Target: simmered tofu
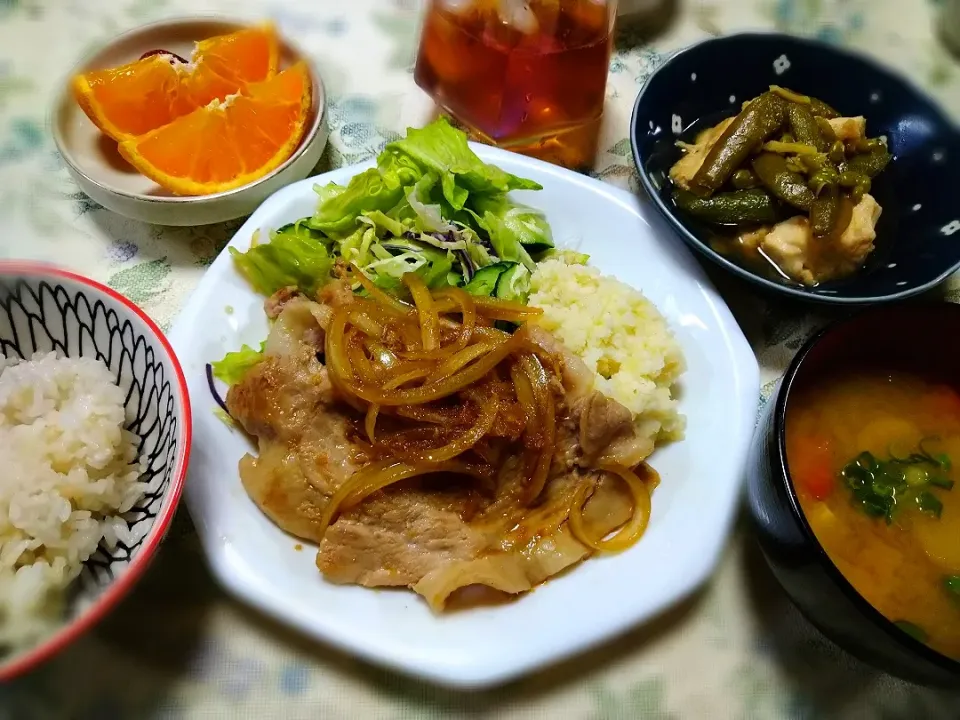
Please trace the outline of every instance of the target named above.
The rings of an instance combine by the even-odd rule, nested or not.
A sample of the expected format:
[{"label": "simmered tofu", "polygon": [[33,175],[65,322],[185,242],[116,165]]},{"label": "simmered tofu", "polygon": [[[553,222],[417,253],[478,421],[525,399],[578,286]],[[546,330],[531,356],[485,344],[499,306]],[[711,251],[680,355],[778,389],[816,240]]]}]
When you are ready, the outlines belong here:
[{"label": "simmered tofu", "polygon": [[876,237],[876,226],[882,211],[881,207],[870,194],[865,194],[861,200],[853,209],[851,221],[839,238],[839,246],[843,255],[851,261],[855,266],[859,266],[874,247],[873,243]]},{"label": "simmered tofu", "polygon": [[875,228],[882,209],[871,195],[865,194],[859,203],[853,208],[850,223],[826,253],[819,243],[832,242],[827,239],[814,239],[808,218],[804,216],[796,216],[776,225],[760,236],[761,231],[752,231],[741,236],[739,241],[745,245],[755,242],[759,236],[759,248],[767,258],[789,277],[806,285],[812,285],[845,276],[858,268],[873,249],[876,236]]},{"label": "simmered tofu", "polygon": [[854,117],[840,117],[827,120],[838,139],[844,141],[858,140],[865,137],[866,127],[866,121],[864,116],[858,116]]},{"label": "simmered tofu", "polygon": [[763,238],[760,243],[760,249],[780,270],[793,279],[809,285],[815,284],[816,280],[809,263],[810,250],[809,246],[812,239],[812,234],[808,218],[804,216],[796,216],[775,225]]},{"label": "simmered tofu", "polygon": [[690,190],[690,182],[701,166],[707,154],[723,133],[735,118],[731,117],[722,121],[717,125],[698,134],[695,145],[684,145],[684,156],[672,166],[669,173],[671,180],[680,187],[686,190]]}]

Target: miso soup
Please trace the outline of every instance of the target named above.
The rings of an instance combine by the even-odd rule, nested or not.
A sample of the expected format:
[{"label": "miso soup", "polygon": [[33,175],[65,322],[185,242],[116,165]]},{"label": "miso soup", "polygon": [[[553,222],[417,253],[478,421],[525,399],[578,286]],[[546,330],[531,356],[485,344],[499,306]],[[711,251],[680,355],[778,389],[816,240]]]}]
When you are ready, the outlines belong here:
[{"label": "miso soup", "polygon": [[883,615],[937,651],[960,660],[960,394],[950,387],[932,384],[910,373],[852,372],[837,374],[797,388],[788,405],[786,428],[787,457],[791,478],[806,518],[828,556],[855,589]]}]

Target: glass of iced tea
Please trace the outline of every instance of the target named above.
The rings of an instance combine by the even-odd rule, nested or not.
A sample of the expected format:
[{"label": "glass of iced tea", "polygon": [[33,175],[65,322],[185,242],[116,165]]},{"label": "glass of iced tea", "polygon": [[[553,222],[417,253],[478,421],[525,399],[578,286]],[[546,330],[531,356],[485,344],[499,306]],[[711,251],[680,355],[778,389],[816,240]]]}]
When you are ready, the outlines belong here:
[{"label": "glass of iced tea", "polygon": [[593,165],[603,108],[617,0],[430,0],[427,6],[415,74],[416,82],[479,140],[575,169],[584,169]]}]

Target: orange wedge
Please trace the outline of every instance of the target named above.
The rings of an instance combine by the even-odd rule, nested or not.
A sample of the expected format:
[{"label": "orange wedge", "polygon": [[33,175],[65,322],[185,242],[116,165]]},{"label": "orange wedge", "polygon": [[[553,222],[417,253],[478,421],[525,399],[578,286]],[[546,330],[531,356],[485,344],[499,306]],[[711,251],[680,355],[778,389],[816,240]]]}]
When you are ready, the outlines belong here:
[{"label": "orange wedge", "polygon": [[72,90],[77,101],[91,121],[106,134],[119,142],[150,131],[213,101],[241,91],[250,83],[270,79],[276,74],[278,58],[278,42],[273,26],[264,25],[245,29],[231,34],[213,37],[197,43],[191,61],[186,64],[170,54],[153,54],[140,60],[118,67],[94,71],[75,76],[72,81]]},{"label": "orange wedge", "polygon": [[146,134],[120,143],[120,154],[140,172],[170,191],[182,195],[201,195],[225,191],[250,183],[281,165],[295,150],[303,136],[311,105],[312,82],[307,67],[302,61],[267,81],[248,85],[241,94],[228,96],[224,101],[214,100],[210,104]]}]

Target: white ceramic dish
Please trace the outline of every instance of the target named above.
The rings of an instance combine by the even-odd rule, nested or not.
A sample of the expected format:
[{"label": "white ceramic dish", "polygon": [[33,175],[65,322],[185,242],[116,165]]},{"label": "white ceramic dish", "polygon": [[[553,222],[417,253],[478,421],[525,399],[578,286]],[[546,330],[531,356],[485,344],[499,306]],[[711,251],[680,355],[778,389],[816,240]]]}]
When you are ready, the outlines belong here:
[{"label": "white ceramic dish", "polygon": [[119,36],[78,64],[62,84],[55,104],[51,121],[55,142],[69,172],[84,193],[109,210],[136,220],[168,226],[194,226],[226,221],[248,215],[269,196],[290,183],[300,180],[314,171],[328,140],[325,90],[318,72],[307,54],[279,34],[279,63],[281,71],[301,60],[307,60],[313,80],[313,103],[303,140],[290,158],[273,171],[251,183],[222,193],[190,197],[174,195],[139,173],[121,157],[114,142],[106,136],[88,119],[70,92],[69,79],[75,74],[131,62],[147,51],[162,48],[189,58],[196,41],[248,27],[252,23],[216,16],[169,19],[137,28]]},{"label": "white ceramic dish", "polygon": [[[310,635],[385,665],[447,685],[474,688],[501,682],[586,648],[649,619],[696,588],[712,572],[731,525],[759,398],[759,374],[755,358],[736,322],[689,252],[674,240],[656,212],[626,192],[554,166],[489,147],[473,145],[480,158],[544,185],[542,192],[516,192],[518,198],[545,211],[560,244],[578,244],[595,266],[643,291],[664,312],[681,343],[689,366],[682,383],[682,409],[688,419],[687,439],[658,450],[651,460],[663,479],[654,496],[650,528],[638,544],[622,554],[591,559],[512,603],[437,616],[412,592],[327,584],[314,566],[314,548],[294,549],[298,541],[276,528],[247,497],[238,477],[237,463],[252,447],[251,441],[219,420],[205,380],[205,364],[246,343],[258,343],[268,332],[261,300],[235,270],[228,253],[222,253],[209,269],[172,330],[171,340],[184,366],[194,405],[195,440],[186,498],[214,573],[231,592]],[[291,185],[266,201],[238,232],[229,245],[245,251],[255,232],[265,233],[315,211],[314,183],[342,182],[374,164],[369,162]]]}]

